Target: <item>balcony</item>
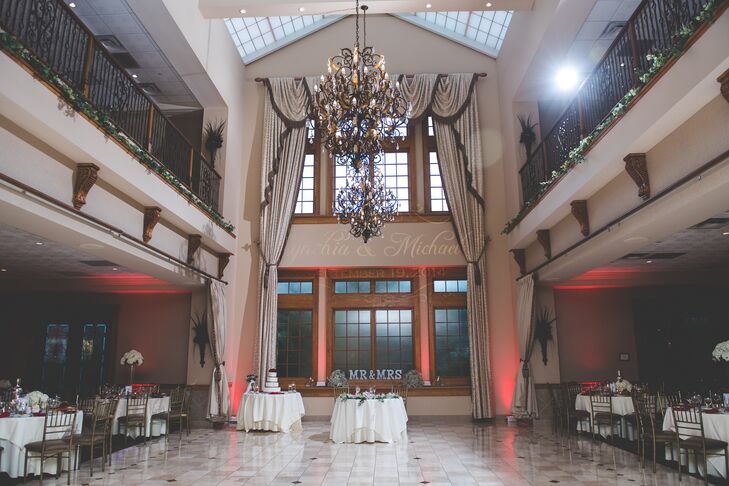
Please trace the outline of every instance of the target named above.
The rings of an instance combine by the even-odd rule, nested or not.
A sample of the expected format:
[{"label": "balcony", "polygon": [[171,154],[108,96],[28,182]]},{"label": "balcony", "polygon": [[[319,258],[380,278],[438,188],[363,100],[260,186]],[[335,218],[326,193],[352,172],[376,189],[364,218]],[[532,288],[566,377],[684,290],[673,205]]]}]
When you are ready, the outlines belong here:
[{"label": "balcony", "polygon": [[573,166],[580,162],[595,143],[610,130],[617,121],[672,64],[695,39],[710,21],[727,6],[727,0],[644,0],[618,35],[600,62],[583,83],[575,97],[553,127],[543,138],[542,143],[535,148],[519,171],[522,191],[522,209],[517,217],[508,224],[503,232],[508,233]]},{"label": "balcony", "polygon": [[0,0],[0,24],[3,49],[26,66],[38,77],[58,93],[65,103],[80,113],[128,150],[135,158],[159,175],[226,229],[230,226],[218,212],[221,177],[201,153],[195,150],[193,146],[162,112],[80,21],[66,4],[59,0]]}]

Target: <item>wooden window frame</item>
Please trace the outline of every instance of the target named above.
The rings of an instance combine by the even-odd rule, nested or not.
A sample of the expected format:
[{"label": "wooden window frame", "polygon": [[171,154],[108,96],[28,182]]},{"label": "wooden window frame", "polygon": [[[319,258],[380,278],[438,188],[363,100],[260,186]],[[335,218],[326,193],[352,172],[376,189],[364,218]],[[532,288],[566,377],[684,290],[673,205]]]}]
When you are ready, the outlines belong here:
[{"label": "wooden window frame", "polygon": [[[422,118],[421,128],[422,138],[423,157],[424,191],[425,213],[427,215],[450,215],[450,208],[446,211],[432,211],[430,177],[430,159],[429,155],[431,151],[437,152],[435,136],[429,136],[428,131],[428,125],[427,120],[429,116],[427,115]],[[445,187],[443,187],[444,194],[445,196]]]},{"label": "wooden window frame", "polygon": [[312,351],[311,376],[301,377],[280,377],[286,379],[286,384],[293,383],[299,386],[305,385],[310,377],[316,379],[318,371],[318,335],[319,331],[318,320],[319,315],[318,308],[318,271],[303,270],[299,271],[291,270],[279,270],[278,278],[279,282],[293,281],[312,281],[312,294],[281,294],[277,295],[278,303],[277,310],[312,310]]},{"label": "wooden window frame", "polygon": [[[433,280],[450,279],[466,279],[466,267],[449,267],[447,268],[431,268],[427,270],[428,300],[428,322],[431,382],[435,382],[437,375],[436,367],[437,363],[436,348],[435,323],[435,308],[444,309],[467,308],[467,292],[434,292]],[[470,386],[471,382],[470,376],[464,376],[462,377],[441,377],[441,381],[449,385]],[[469,333],[470,331],[470,316],[469,318]]]},{"label": "wooden window frame", "polygon": [[[345,269],[326,270],[327,291],[327,305],[326,336],[327,348],[326,365],[327,377],[333,372],[334,360],[334,315],[336,310],[370,310],[371,367],[376,370],[376,310],[380,309],[399,310],[411,310],[412,317],[413,368],[421,372],[420,334],[419,323],[420,315],[418,290],[420,283],[417,269],[405,268],[353,268]],[[407,279],[411,280],[411,293],[375,293],[375,280]],[[334,290],[334,282],[345,280],[370,280],[370,293],[336,294]],[[385,388],[400,384],[399,380],[350,380],[350,384],[385,387]]]},{"label": "wooden window frame", "polygon": [[[320,213],[321,169],[321,144],[319,139],[315,138],[312,143],[307,137],[305,151],[305,155],[314,155],[314,174],[313,213],[293,213],[293,223],[299,222],[303,222],[307,219],[320,217]],[[299,188],[297,188],[297,195],[301,185],[301,178],[299,184]],[[302,167],[302,177],[303,175],[303,165]]]}]

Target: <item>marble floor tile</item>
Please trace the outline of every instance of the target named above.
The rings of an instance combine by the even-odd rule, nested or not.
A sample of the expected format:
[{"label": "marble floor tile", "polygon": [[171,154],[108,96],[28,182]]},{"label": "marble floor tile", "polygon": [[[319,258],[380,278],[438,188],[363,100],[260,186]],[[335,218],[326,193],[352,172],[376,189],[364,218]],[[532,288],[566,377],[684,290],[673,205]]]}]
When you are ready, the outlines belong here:
[{"label": "marble floor tile", "polygon": [[[528,486],[617,485],[670,486],[679,485],[677,471],[659,464],[656,475],[649,468],[641,469],[634,454],[588,437],[562,437],[553,435],[544,423],[531,428],[500,425],[436,422],[410,424],[407,441],[395,444],[335,444],[328,441],[329,421],[305,421],[302,432],[289,434],[255,432],[251,433],[237,432],[231,427],[219,431],[194,429],[191,434],[155,440],[114,453],[111,466],[101,473],[99,461],[93,479],[89,475],[89,463],[82,464],[81,469],[72,473],[72,484],[81,486],[156,485],[234,486],[279,485],[337,485],[417,486],[430,485]],[[680,486],[700,485],[704,481],[685,475]],[[62,486],[66,482],[64,474],[59,480],[48,478],[43,483],[49,486]]]}]

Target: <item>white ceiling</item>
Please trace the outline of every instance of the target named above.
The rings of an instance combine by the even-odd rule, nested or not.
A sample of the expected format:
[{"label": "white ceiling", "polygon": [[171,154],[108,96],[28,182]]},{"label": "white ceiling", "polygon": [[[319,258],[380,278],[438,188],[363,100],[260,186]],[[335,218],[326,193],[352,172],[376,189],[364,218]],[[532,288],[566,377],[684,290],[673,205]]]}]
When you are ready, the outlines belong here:
[{"label": "white ceiling", "polygon": [[127,69],[128,73],[137,75],[136,82],[147,87],[145,91],[159,104],[161,109],[166,112],[185,111],[201,109],[201,106],[161,50],[146,31],[132,10],[124,0],[64,0],[67,4],[74,3],[73,11],[97,38],[101,37],[113,36],[116,41],[107,39],[104,43],[111,53],[127,52],[140,67]]},{"label": "white ceiling", "polygon": [[184,290],[164,281],[118,265],[99,256],[99,250],[104,249],[101,245],[90,243],[87,250],[74,248],[30,233],[6,224],[0,223],[0,290],[50,290],[108,292],[148,291],[175,292]]}]

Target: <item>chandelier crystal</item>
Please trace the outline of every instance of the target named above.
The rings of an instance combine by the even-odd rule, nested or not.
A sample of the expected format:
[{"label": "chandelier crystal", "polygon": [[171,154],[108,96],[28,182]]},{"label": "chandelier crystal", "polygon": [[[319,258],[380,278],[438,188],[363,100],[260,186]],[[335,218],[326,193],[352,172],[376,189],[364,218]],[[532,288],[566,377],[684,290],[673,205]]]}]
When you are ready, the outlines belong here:
[{"label": "chandelier crystal", "polygon": [[362,238],[365,244],[373,237],[382,236],[382,228],[384,224],[393,220],[398,208],[398,201],[392,191],[386,188],[383,177],[374,161],[370,164],[364,164],[358,171],[351,167],[347,171],[345,186],[338,190],[334,204],[334,211],[339,223],[351,224],[350,233],[356,238]]}]

